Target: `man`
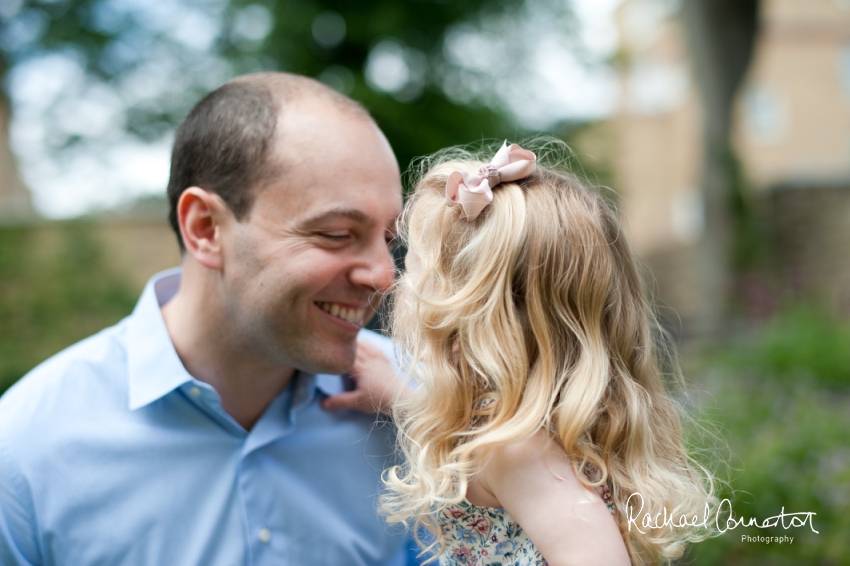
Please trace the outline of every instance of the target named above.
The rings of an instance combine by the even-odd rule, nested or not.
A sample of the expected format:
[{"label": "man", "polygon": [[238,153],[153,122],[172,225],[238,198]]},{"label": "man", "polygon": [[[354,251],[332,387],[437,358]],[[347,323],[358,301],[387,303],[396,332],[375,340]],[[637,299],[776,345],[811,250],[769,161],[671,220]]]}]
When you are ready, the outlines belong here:
[{"label": "man", "polygon": [[[380,474],[393,447],[390,427],[374,425],[374,417],[344,408],[366,407],[367,364],[378,363],[387,340],[367,332],[360,332],[393,279],[391,250],[395,220],[401,209],[400,173],[388,142],[361,106],[310,79],[279,73],[240,77],[210,94],[196,106],[176,133],[168,191],[172,221],[183,253],[182,268],[152,278],[131,317],[51,358],[24,378],[0,400],[0,565],[339,565],[404,563],[406,536],[388,525],[375,513]],[[354,366],[358,390],[345,392],[340,375]]]}]

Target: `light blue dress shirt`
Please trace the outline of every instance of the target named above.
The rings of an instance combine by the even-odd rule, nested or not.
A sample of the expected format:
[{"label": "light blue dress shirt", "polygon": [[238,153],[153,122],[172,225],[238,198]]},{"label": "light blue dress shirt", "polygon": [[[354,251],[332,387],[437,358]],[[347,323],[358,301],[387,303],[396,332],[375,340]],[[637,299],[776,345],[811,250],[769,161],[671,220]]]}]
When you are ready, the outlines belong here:
[{"label": "light blue dress shirt", "polygon": [[[249,433],[222,409],[217,391],[187,374],[171,343],[159,309],[179,287],[179,271],[169,271],[152,278],[130,317],[58,354],[33,370],[0,399],[0,565],[90,566],[405,565],[407,536],[375,514],[381,474],[394,450],[392,426],[354,411],[326,412],[319,407],[320,398],[343,390],[340,376],[297,374],[291,385],[275,399]],[[390,340],[365,330],[361,335],[391,352]]]}]

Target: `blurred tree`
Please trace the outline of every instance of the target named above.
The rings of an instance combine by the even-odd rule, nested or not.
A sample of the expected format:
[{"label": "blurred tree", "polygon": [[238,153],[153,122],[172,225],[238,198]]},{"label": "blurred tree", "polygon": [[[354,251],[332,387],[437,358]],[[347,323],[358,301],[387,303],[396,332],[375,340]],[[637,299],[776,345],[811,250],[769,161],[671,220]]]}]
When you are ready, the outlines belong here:
[{"label": "blurred tree", "polygon": [[[231,0],[225,35],[230,38],[222,53],[237,64],[239,72],[249,71],[257,56],[277,62],[281,69],[318,78],[366,105],[388,137],[404,170],[412,158],[447,146],[479,139],[513,134],[513,125],[503,109],[489,107],[470,99],[465,103],[449,95],[452,91],[445,81],[461,81],[462,67],[446,55],[445,42],[455,26],[464,23],[512,16],[522,7],[522,0],[467,0],[459,2],[428,0],[400,2],[392,0],[370,0],[353,3],[340,0],[303,0],[262,4],[246,0]],[[262,21],[267,16],[272,28],[260,46],[245,38],[251,20]],[[521,38],[504,38],[514,42],[513,53],[519,60],[524,52]],[[564,16],[561,9],[555,16]]]},{"label": "blurred tree", "polygon": [[701,327],[697,331],[704,335],[717,336],[729,314],[732,280],[732,259],[737,229],[735,211],[742,201],[736,163],[730,143],[730,127],[733,100],[751,60],[758,21],[760,0],[688,0],[681,5],[704,113],[704,158],[701,184],[704,206],[706,228],[696,251],[696,269],[702,306]]},{"label": "blurred tree", "polygon": [[[472,33],[499,35],[502,59],[500,69],[512,69],[510,80],[523,81],[522,63],[528,52],[528,38],[522,33],[504,33],[504,22],[515,23],[531,5],[552,28],[566,34],[571,28],[569,4],[555,0],[467,0],[451,2],[443,0],[365,0],[354,3],[340,0],[179,0],[163,3],[147,3],[130,0],[0,0],[0,73],[14,73],[36,60],[52,62],[58,74],[77,72],[67,70],[69,61],[83,73],[82,96],[102,107],[116,106],[110,121],[122,121],[125,130],[145,141],[156,141],[169,134],[194,102],[203,94],[235,75],[262,70],[285,70],[317,78],[366,105],[387,134],[403,168],[416,156],[450,145],[492,137],[516,136],[516,126],[503,105],[485,93],[502,78],[494,73],[470,73],[461,59],[482,57],[472,41],[451,50],[447,42]],[[59,151],[81,143],[110,143],[92,123],[67,125],[74,108],[52,103],[43,111],[56,114],[44,136]]]}]

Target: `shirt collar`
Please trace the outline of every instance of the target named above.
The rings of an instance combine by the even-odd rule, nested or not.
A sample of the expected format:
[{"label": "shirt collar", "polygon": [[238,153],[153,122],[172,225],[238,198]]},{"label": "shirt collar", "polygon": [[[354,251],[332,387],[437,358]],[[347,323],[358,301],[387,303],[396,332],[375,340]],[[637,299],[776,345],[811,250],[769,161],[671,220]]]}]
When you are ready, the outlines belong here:
[{"label": "shirt collar", "polygon": [[157,274],[149,280],[128,322],[127,348],[129,389],[129,409],[135,410],[153,402],[193,379],[184,367],[175,350],[169,335],[160,308],[175,295],[180,286],[181,268],[176,268]]},{"label": "shirt collar", "polygon": [[316,387],[323,395],[330,396],[341,393],[345,390],[344,387],[343,379],[340,375],[320,374],[314,376],[315,389]]}]

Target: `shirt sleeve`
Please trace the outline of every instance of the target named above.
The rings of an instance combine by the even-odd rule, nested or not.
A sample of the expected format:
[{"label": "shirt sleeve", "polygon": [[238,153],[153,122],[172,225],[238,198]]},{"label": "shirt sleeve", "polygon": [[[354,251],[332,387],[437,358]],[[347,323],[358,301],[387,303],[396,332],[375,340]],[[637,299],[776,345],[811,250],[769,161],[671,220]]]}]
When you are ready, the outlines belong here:
[{"label": "shirt sleeve", "polygon": [[20,471],[14,463],[11,453],[3,438],[0,438],[0,563],[4,566],[41,566],[42,562],[39,556],[33,506],[30,492]]}]

